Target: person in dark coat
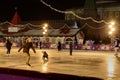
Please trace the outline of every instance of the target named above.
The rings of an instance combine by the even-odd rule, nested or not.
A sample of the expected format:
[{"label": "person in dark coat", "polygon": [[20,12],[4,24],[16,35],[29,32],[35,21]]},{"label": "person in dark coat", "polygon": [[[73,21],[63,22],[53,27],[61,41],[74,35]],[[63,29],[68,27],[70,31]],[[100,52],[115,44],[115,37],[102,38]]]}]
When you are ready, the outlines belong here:
[{"label": "person in dark coat", "polygon": [[41,50],[42,48],[42,42],[40,40],[39,44]]},{"label": "person in dark coat", "polygon": [[59,40],[58,45],[58,51],[61,51],[61,42]]},{"label": "person in dark coat", "polygon": [[10,54],[12,45],[12,43],[8,38],[6,42],[7,54]]},{"label": "person in dark coat", "polygon": [[24,41],[24,43],[20,49],[19,48],[18,52],[22,51],[20,50],[23,49],[23,54],[24,52],[27,56],[26,63],[28,66],[31,66],[29,62],[30,60],[30,52],[29,54],[30,48],[32,49],[35,54],[36,52],[36,51],[33,45],[33,43],[32,43],[30,38],[29,37],[26,41],[25,43]]},{"label": "person in dark coat", "polygon": [[70,56],[72,56],[73,46],[71,42],[69,45],[70,52]]}]

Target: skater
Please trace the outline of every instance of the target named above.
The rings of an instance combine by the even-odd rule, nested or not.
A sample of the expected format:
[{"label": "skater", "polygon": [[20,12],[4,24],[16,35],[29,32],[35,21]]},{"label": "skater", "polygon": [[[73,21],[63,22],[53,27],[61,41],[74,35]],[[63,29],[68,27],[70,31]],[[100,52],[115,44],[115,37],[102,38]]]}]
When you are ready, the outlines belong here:
[{"label": "skater", "polygon": [[114,41],[114,45],[115,55],[117,56],[118,55],[119,45],[120,42],[118,38],[117,37]]},{"label": "skater", "polygon": [[42,51],[43,55],[42,57],[43,63],[49,62],[48,61],[48,55],[46,51]]},{"label": "skater", "polygon": [[38,48],[42,49],[42,42],[40,40],[39,45],[40,47]]},{"label": "skater", "polygon": [[10,54],[12,45],[12,42],[8,39],[7,38],[6,44],[7,52],[5,53]]},{"label": "skater", "polygon": [[61,42],[59,40],[58,45],[58,51],[61,51]]},{"label": "skater", "polygon": [[33,46],[33,42],[32,44],[31,38],[29,38],[25,41],[27,42],[24,42],[22,46],[18,51],[18,52],[22,51],[20,50],[23,49],[23,53],[25,53],[27,57],[26,62],[27,65],[30,66],[31,66],[29,62],[30,60],[30,52],[29,54],[30,47],[32,49],[35,54],[36,52],[34,47]]},{"label": "skater", "polygon": [[73,48],[72,43],[71,41],[69,45],[70,52],[70,56],[72,56],[72,52]]}]

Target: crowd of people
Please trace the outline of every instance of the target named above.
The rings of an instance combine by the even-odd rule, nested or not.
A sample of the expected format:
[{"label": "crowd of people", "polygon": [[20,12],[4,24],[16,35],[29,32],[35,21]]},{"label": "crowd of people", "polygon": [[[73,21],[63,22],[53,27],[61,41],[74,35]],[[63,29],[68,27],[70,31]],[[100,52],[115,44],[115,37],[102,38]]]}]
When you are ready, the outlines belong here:
[{"label": "crowd of people", "polygon": [[[20,52],[23,48],[23,53],[27,54],[26,55],[26,64],[29,66],[31,66],[30,61],[30,52],[29,52],[31,48],[35,54],[36,52],[35,47],[33,45],[32,39],[31,38],[27,38],[22,44],[23,45],[19,48],[18,52]],[[113,47],[115,52],[116,57],[118,54],[120,42],[119,38],[115,38],[113,43]],[[11,48],[13,44],[10,40],[11,39],[7,39],[5,44],[7,51],[6,49],[6,54],[10,55],[11,51]],[[44,64],[47,60],[48,62],[48,55],[46,51],[42,51],[43,55],[42,60],[43,58]],[[74,45],[71,41],[69,44],[69,53],[71,57],[72,55],[73,49],[73,45]],[[60,40],[57,45],[58,51],[61,51],[62,50],[62,46]],[[41,46],[40,44],[40,50],[41,48],[42,42],[41,44],[40,42]],[[36,48],[38,48],[37,46]]]},{"label": "crowd of people", "polygon": [[[26,56],[26,65],[31,66],[30,61],[30,49],[32,49],[34,53],[36,53],[35,46],[34,48],[33,43],[31,38],[27,38],[22,44],[20,48],[18,50],[19,53],[23,48],[23,52]],[[5,42],[6,50],[7,48],[6,54],[10,55],[11,51],[11,48],[13,44],[12,43],[10,39],[6,39],[6,44]],[[42,51],[43,55],[43,57],[42,58],[45,63],[46,59],[46,57],[48,61],[48,55],[46,51]]]}]

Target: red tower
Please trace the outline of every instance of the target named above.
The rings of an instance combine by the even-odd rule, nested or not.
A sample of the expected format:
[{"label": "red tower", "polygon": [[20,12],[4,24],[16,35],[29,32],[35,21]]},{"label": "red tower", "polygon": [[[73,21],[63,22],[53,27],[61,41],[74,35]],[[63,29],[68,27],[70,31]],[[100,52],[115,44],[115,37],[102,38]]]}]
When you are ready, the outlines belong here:
[{"label": "red tower", "polygon": [[17,8],[15,8],[16,11],[11,21],[10,22],[15,25],[20,24],[21,23],[21,19],[18,13]]}]

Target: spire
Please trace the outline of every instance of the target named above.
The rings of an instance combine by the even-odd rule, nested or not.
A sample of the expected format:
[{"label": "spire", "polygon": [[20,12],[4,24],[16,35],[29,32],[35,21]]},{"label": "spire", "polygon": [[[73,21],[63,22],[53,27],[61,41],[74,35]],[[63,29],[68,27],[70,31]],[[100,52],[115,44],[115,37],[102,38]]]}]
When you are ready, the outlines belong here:
[{"label": "spire", "polygon": [[95,9],[96,7],[96,0],[85,0],[85,4],[84,8]]},{"label": "spire", "polygon": [[[85,27],[83,30],[83,31],[85,35],[85,40],[94,40],[97,44],[101,38],[100,35],[102,34],[101,31],[103,30],[97,29],[96,30],[90,27],[91,26],[95,28],[98,28],[102,25],[98,23],[97,23],[90,19],[88,19],[83,21],[82,21],[85,26],[87,26],[89,27]],[[96,0],[85,0],[84,8],[83,17],[87,18],[85,17],[91,17],[91,18],[96,20],[100,20],[99,17],[98,13],[97,12]],[[87,25],[84,24],[88,23],[87,24]]]},{"label": "spire", "polygon": [[11,21],[10,22],[15,25],[20,24],[21,20],[21,19],[17,11],[17,7],[15,7],[16,12],[15,13]]},{"label": "spire", "polygon": [[85,0],[84,11],[84,17],[91,17],[96,19],[98,15],[97,13],[96,0]]}]

